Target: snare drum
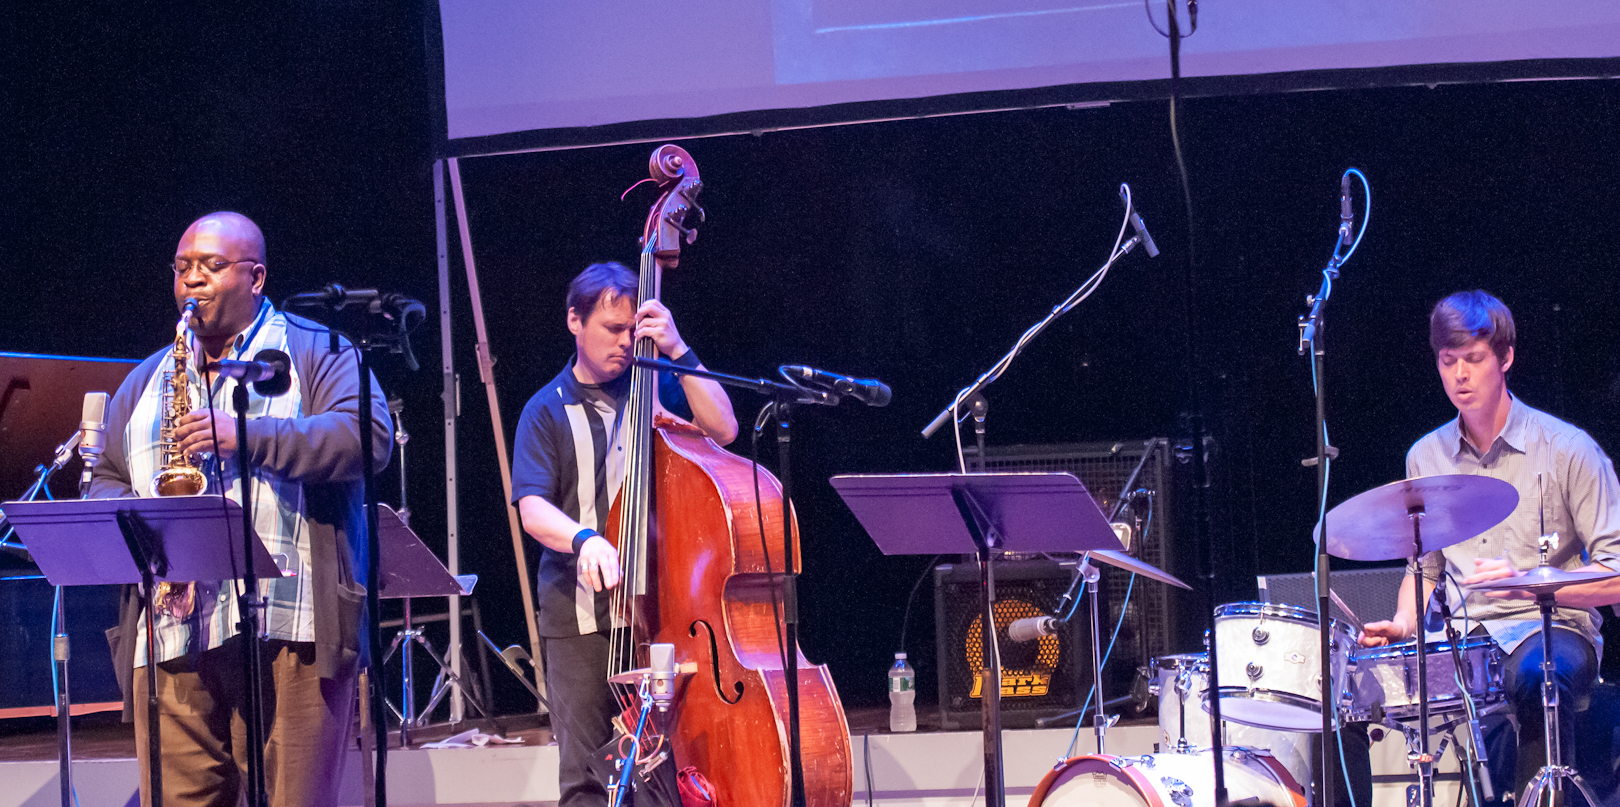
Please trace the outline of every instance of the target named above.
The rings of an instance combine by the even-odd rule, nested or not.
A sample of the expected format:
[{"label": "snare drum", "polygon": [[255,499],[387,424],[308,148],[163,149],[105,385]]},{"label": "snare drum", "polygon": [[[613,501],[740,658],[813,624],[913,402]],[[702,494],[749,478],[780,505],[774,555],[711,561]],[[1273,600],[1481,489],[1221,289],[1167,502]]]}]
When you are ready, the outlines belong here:
[{"label": "snare drum", "polygon": [[[1161,732],[1160,752],[1182,752],[1184,741],[1191,750],[1207,750],[1212,746],[1209,715],[1204,707],[1208,686],[1208,654],[1180,654],[1153,658],[1149,665],[1149,694],[1157,698],[1159,727]],[[1309,781],[1311,777],[1310,735],[1241,725],[1224,721],[1223,745],[1270,752],[1299,783]]]},{"label": "snare drum", "polygon": [[[1138,757],[1096,755],[1078,756],[1064,761],[1042,779],[1032,795],[1028,807],[1204,807],[1215,804],[1213,759],[1209,750],[1197,753],[1179,754],[1156,754]],[[1306,802],[1300,787],[1287,770],[1268,754],[1230,749],[1225,767],[1226,786],[1231,804],[1251,800],[1278,807],[1305,807]]]},{"label": "snare drum", "polygon": [[[1320,732],[1322,726],[1321,707],[1319,622],[1315,613],[1291,605],[1249,602],[1222,605],[1215,611],[1215,633],[1219,646],[1221,712],[1224,719],[1243,724],[1296,732]],[[1329,619],[1333,687],[1329,708],[1336,710],[1347,691],[1346,671],[1355,633],[1344,623]]]},{"label": "snare drum", "polygon": [[[1377,719],[1377,708],[1380,704],[1385,715],[1400,720],[1412,720],[1418,717],[1419,691],[1415,640],[1383,647],[1359,649],[1354,655],[1354,671],[1351,676],[1348,720],[1372,722]],[[1488,636],[1465,638],[1460,648],[1463,665],[1462,682],[1478,707],[1497,703],[1505,697],[1502,687],[1502,651]],[[1430,642],[1426,644],[1429,705],[1431,712],[1439,713],[1463,709],[1464,705],[1449,642]]]}]

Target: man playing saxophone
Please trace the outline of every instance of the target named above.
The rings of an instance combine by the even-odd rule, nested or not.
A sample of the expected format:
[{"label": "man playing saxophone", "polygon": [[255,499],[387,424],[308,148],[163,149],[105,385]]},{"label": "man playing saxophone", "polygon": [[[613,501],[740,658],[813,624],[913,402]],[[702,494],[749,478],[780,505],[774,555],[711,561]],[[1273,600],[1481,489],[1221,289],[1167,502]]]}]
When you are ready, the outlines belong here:
[{"label": "man playing saxophone", "polygon": [[[266,789],[271,805],[335,805],[352,718],[362,639],[366,538],[362,506],[356,359],[347,349],[331,354],[323,326],[276,310],[264,296],[266,271],[263,235],[252,221],[238,213],[216,212],[192,222],[181,238],[171,268],[174,299],[183,316],[173,344],[148,358],[128,375],[107,409],[107,448],[91,484],[93,498],[161,495],[187,494],[205,480],[208,491],[239,500],[238,452],[246,452],[254,472],[249,485],[256,531],[283,574],[260,569],[262,665]],[[164,804],[233,807],[245,786],[247,751],[244,747],[246,692],[238,630],[237,580],[165,587],[155,608]],[[146,710],[130,706],[147,698],[145,623],[141,598],[131,585],[125,593],[114,644],[115,666],[126,696],[125,716],[135,720],[144,804],[149,804]],[[243,360],[272,347],[292,356],[292,386],[286,394],[267,399],[250,390],[246,445],[238,445],[235,418],[226,410],[236,380],[216,378],[202,368],[221,359]],[[385,398],[373,379],[371,424],[379,470],[389,457],[391,426]]]}]

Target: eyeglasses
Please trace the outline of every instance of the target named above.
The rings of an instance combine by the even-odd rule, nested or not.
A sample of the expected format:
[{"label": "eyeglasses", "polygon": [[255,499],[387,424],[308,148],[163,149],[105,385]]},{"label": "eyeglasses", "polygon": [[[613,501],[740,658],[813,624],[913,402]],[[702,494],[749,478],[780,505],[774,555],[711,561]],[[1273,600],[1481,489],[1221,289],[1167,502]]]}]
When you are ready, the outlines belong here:
[{"label": "eyeglasses", "polygon": [[208,257],[190,261],[183,259],[176,259],[170,266],[175,275],[179,276],[187,274],[194,267],[200,270],[204,275],[216,275],[234,264],[246,262],[256,262],[257,259],[245,259],[231,260],[220,257]]}]

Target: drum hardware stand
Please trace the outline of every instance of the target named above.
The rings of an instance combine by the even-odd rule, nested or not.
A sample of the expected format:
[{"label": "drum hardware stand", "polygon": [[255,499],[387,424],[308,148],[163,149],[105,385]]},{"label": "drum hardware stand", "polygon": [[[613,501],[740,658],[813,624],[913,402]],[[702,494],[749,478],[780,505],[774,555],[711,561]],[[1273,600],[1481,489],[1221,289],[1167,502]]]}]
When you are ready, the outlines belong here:
[{"label": "drum hardware stand", "polygon": [[[1537,590],[1536,600],[1541,616],[1543,718],[1547,752],[1547,764],[1537,771],[1518,803],[1519,807],[1531,807],[1537,804],[1544,791],[1549,794],[1549,804],[1555,803],[1555,797],[1566,780],[1574,785],[1590,805],[1600,804],[1574,768],[1563,764],[1560,731],[1559,694],[1554,674],[1555,668],[1552,652],[1552,616],[1556,609],[1556,592],[1552,590]],[[1540,566],[1547,567],[1549,552],[1557,545],[1558,535],[1554,533],[1539,537]]]},{"label": "drum hardware stand", "polygon": [[1107,754],[1105,740],[1107,730],[1118,721],[1119,715],[1107,715],[1104,696],[1100,633],[1100,570],[1092,561],[1089,552],[1083,556],[1080,572],[1090,590],[1090,612],[1093,673],[1096,706],[1094,712],[1094,728],[1096,740],[1096,754]]},{"label": "drum hardware stand", "polygon": [[[1456,741],[1462,765],[1475,777],[1481,790],[1476,796],[1484,801],[1495,801],[1494,789],[1488,767],[1488,752],[1485,745],[1476,706],[1465,682],[1465,669],[1461,646],[1464,639],[1455,626],[1446,588],[1446,577],[1444,570],[1433,595],[1438,606],[1448,641],[1459,692],[1465,711],[1465,719],[1448,724],[1451,740]],[[1467,724],[1469,742],[1465,744],[1456,739],[1456,726]],[[1419,652],[1426,655],[1425,631],[1419,629]],[[1437,756],[1443,755],[1444,743],[1441,752]]]},{"label": "drum hardware stand", "polygon": [[[1419,779],[1418,804],[1422,807],[1431,807],[1433,800],[1433,764],[1436,757],[1431,748],[1427,669],[1426,639],[1422,621],[1426,609],[1423,587],[1420,583],[1414,585],[1414,611],[1418,623],[1415,630],[1418,685],[1418,748],[1408,753],[1409,763],[1416,769]],[[1418,582],[1422,580],[1421,560],[1424,553],[1421,532],[1421,526],[1425,513],[1424,505],[1418,504],[1408,509],[1408,518],[1412,526],[1413,540],[1412,568],[1416,569]],[[1327,539],[1324,533],[1323,546]]]}]

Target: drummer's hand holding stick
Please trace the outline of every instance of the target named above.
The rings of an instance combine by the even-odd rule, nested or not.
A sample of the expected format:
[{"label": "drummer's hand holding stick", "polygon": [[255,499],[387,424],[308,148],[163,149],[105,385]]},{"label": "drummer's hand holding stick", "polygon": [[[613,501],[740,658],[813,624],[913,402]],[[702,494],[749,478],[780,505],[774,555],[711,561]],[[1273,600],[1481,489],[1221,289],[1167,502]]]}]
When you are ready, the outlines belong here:
[{"label": "drummer's hand holding stick", "polygon": [[[1460,581],[1460,585],[1467,587],[1493,580],[1522,576],[1523,572],[1515,568],[1504,558],[1490,558],[1488,559],[1474,559],[1475,573]],[[1494,598],[1529,600],[1535,600],[1535,594],[1521,590],[1494,590],[1485,592],[1486,596]]]},{"label": "drummer's hand holding stick", "polygon": [[[1409,574],[1403,580],[1397,599],[1397,607],[1395,615],[1389,620],[1369,623],[1365,624],[1359,642],[1363,647],[1378,647],[1409,640],[1416,636],[1418,619],[1413,602],[1413,576]],[[1424,600],[1427,601],[1432,595],[1436,584],[1424,579]]]}]

